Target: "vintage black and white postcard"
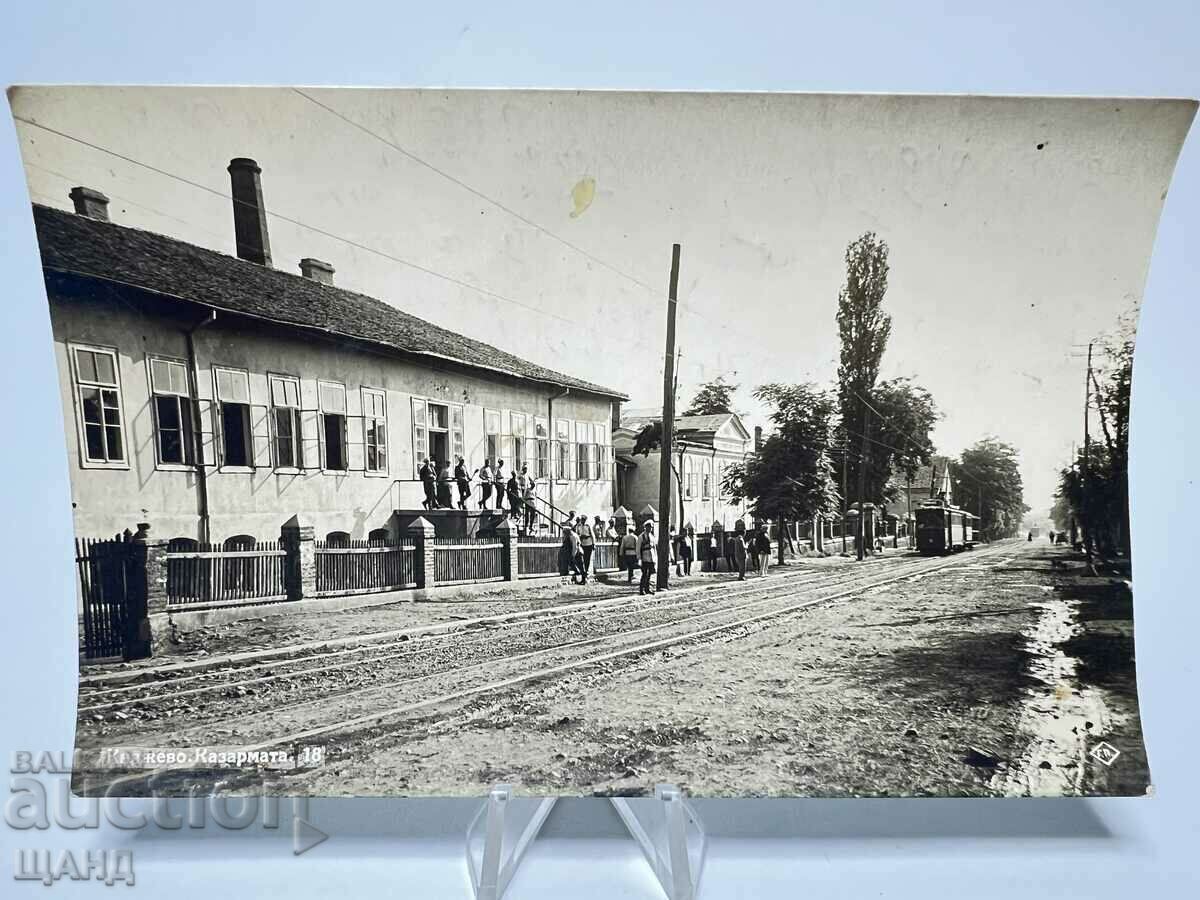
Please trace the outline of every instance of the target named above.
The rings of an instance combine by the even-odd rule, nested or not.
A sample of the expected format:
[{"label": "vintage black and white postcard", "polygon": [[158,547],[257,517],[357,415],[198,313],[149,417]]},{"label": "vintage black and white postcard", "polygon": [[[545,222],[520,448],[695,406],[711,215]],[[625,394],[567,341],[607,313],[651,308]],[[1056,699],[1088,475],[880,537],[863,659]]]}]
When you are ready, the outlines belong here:
[{"label": "vintage black and white postcard", "polygon": [[76,542],[61,557],[77,574],[80,663],[76,787],[86,794],[259,788],[290,795],[479,795],[501,782],[535,794],[638,796],[667,781],[696,796],[1139,796],[1151,785],[1136,696],[1127,467],[1135,328],[1158,217],[1195,105],[1189,101],[840,95],[250,88],[27,87],[10,90],[46,283],[47,322],[58,371]]}]

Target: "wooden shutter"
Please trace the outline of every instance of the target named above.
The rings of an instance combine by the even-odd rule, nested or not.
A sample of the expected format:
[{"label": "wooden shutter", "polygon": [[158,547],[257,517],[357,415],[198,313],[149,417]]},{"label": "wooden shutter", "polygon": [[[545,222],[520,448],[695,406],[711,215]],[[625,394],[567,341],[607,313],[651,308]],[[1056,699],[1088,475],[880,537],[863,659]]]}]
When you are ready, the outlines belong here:
[{"label": "wooden shutter", "polygon": [[251,405],[249,409],[251,432],[250,438],[251,448],[250,461],[253,466],[269,468],[272,464],[271,437],[269,422],[270,411],[269,407],[258,405]]},{"label": "wooden shutter", "polygon": [[414,397],[412,401],[413,443],[413,464],[414,478],[419,476],[419,470],[423,460],[428,456],[427,405],[425,401]]},{"label": "wooden shutter", "polygon": [[302,410],[300,412],[300,433],[298,437],[300,444],[300,460],[304,469],[319,469],[322,461],[321,449],[320,418],[317,410]]},{"label": "wooden shutter", "polygon": [[202,466],[218,466],[218,436],[217,405],[210,400],[201,398],[196,400],[201,430],[199,437]]},{"label": "wooden shutter", "polygon": [[458,456],[466,457],[465,446],[464,411],[462,405],[450,405],[450,431],[451,453],[456,458],[451,460],[452,463],[456,462]]},{"label": "wooden shutter", "polygon": [[346,463],[348,471],[366,471],[365,438],[366,420],[364,416],[346,416],[344,420],[345,424]]}]

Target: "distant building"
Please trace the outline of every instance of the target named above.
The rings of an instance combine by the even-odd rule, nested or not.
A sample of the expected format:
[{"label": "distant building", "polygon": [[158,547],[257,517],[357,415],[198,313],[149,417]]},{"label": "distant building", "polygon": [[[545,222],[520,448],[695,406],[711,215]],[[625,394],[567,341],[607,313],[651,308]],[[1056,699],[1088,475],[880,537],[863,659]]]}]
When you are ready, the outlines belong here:
[{"label": "distant building", "polygon": [[282,523],[296,514],[321,536],[368,538],[385,528],[396,510],[421,510],[423,494],[417,471],[426,455],[451,464],[461,454],[472,472],[487,460],[504,459],[506,473],[526,463],[538,480],[538,496],[562,508],[603,515],[614,506],[612,433],[624,394],[544,367],[432,324],[374,298],[333,286],[333,267],[316,259],[300,260],[301,275],[273,269],[257,164],[240,158],[230,164],[238,259],[165,236],[109,223],[105,195],[80,187],[71,192],[76,212],[34,205],[61,385],[76,532],[83,536],[108,536],[147,520],[158,537],[237,542],[276,539]]},{"label": "distant building", "polygon": [[[683,509],[679,516],[679,485],[672,483],[672,524],[690,524],[698,531],[706,530],[716,521],[730,528],[736,520],[747,514],[745,503],[734,503],[723,488],[724,475],[731,464],[743,462],[754,451],[754,441],[736,413],[678,417],[675,422],[673,464],[682,477]],[[632,454],[638,433],[645,427],[661,420],[661,415],[651,410],[630,409],[625,412],[613,436],[613,446],[618,459],[617,490],[619,502],[635,514],[648,504],[657,509],[659,505],[660,452],[654,451],[645,456]]]},{"label": "distant building", "polygon": [[909,508],[909,501],[911,497],[911,508],[915,510],[923,501],[942,498],[948,503],[953,503],[953,495],[950,468],[954,462],[947,456],[933,456],[930,465],[920,467],[910,484],[903,473],[894,474],[889,483],[895,491],[896,499],[888,505],[889,511],[904,518]]}]

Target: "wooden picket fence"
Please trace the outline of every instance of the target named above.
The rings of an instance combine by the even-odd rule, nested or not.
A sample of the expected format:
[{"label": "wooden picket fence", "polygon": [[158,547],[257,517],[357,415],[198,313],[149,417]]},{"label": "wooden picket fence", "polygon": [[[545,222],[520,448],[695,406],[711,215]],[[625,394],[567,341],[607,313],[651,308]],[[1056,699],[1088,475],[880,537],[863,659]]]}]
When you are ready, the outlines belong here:
[{"label": "wooden picket fence", "polygon": [[504,546],[499,540],[482,538],[433,538],[437,585],[456,584],[504,580],[503,562]]},{"label": "wooden picket fence", "polygon": [[339,542],[317,541],[315,548],[317,594],[327,596],[388,591],[414,587],[416,583],[415,572],[415,547],[411,544],[356,540]]},{"label": "wooden picket fence", "polygon": [[127,622],[127,595],[131,545],[128,536],[118,536],[110,540],[80,538],[75,540],[76,562],[81,598],[81,649],[86,659],[97,659],[124,656]]},{"label": "wooden picket fence", "polygon": [[276,542],[256,542],[252,548],[232,550],[216,544],[195,544],[186,549],[169,549],[167,553],[167,605],[190,608],[200,605],[228,605],[285,601],[284,564],[286,553]]},{"label": "wooden picket fence", "polygon": [[560,538],[552,537],[523,537],[518,542],[518,572],[520,578],[542,577],[560,573],[559,556],[562,542]]}]

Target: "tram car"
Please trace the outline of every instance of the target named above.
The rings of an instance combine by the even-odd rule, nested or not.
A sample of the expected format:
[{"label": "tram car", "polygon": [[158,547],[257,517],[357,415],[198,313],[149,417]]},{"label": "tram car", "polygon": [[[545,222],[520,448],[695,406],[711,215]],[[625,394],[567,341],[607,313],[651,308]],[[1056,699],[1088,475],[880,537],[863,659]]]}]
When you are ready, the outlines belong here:
[{"label": "tram car", "polygon": [[916,510],[917,542],[918,552],[925,555],[944,554],[972,548],[975,542],[974,536],[976,517],[971,513],[940,500],[923,502]]}]

